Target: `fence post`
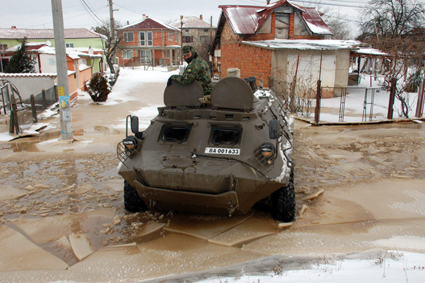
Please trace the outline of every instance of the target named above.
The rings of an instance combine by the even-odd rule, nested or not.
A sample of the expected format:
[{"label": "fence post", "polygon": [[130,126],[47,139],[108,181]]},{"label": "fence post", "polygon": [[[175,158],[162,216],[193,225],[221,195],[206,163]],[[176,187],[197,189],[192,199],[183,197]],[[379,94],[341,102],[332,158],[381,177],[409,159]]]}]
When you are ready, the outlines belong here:
[{"label": "fence post", "polygon": [[31,106],[32,112],[33,122],[36,123],[38,122],[37,117],[36,107],[35,103],[35,99],[34,94],[31,94],[30,98],[31,100]]},{"label": "fence post", "polygon": [[9,133],[12,134],[14,133],[14,126],[13,111],[9,111]]},{"label": "fence post", "polygon": [[57,85],[54,85],[54,92],[56,100],[57,103],[59,100],[58,88]]},{"label": "fence post", "polygon": [[317,83],[316,101],[315,116],[315,124],[318,124],[320,119],[320,113],[321,95],[321,80],[318,80]]},{"label": "fence post", "polygon": [[389,101],[388,112],[387,119],[393,119],[393,107],[395,99],[396,85],[397,82],[396,78],[392,78],[391,80],[390,95]]},{"label": "fence post", "polygon": [[47,107],[46,94],[46,93],[45,89],[42,89],[42,103],[43,109],[44,111]]},{"label": "fence post", "polygon": [[12,135],[14,130],[15,130],[15,134],[19,134],[19,126],[18,122],[17,109],[16,100],[13,94],[10,98],[11,98],[11,109],[12,107],[11,114],[11,121],[9,129],[9,131]]},{"label": "fence post", "polygon": [[425,86],[425,73],[424,75],[421,82],[418,94],[417,104],[416,113],[416,117],[422,117],[423,111],[424,102]]}]

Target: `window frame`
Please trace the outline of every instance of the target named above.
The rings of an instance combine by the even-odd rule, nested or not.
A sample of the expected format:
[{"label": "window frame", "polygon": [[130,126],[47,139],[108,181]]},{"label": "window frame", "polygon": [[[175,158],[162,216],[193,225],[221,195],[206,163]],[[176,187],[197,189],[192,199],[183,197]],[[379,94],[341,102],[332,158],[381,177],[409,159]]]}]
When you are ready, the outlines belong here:
[{"label": "window frame", "polygon": [[139,42],[140,46],[153,46],[153,32],[151,31],[140,31],[139,34]]},{"label": "window frame", "polygon": [[209,42],[209,36],[200,36],[200,42],[203,44],[208,44]]},{"label": "window frame", "polygon": [[[241,125],[212,125],[211,128],[210,134],[209,143],[214,146],[218,146],[222,145],[227,146],[236,146],[241,144],[242,137],[243,133],[243,129]],[[219,130],[225,132],[233,131],[238,132],[238,140],[233,142],[232,141],[228,141],[227,143],[222,141],[220,142],[214,142],[215,135],[218,131]]]},{"label": "window frame", "polygon": [[194,41],[194,37],[192,36],[182,36],[182,43],[193,43]]},{"label": "window frame", "polygon": [[[133,50],[131,49],[124,49],[123,52],[122,57],[123,55],[123,59],[132,59],[134,57],[133,54]],[[129,52],[131,55],[131,57],[128,56]]]},{"label": "window frame", "polygon": [[[150,64],[152,61],[152,53],[150,49],[146,50],[140,50],[140,63],[143,64]],[[142,55],[145,54],[145,56]],[[149,56],[146,56],[147,55]]]},{"label": "window frame", "polygon": [[[126,42],[134,42],[134,32],[129,32],[129,31],[127,32],[123,32],[123,41]],[[128,40],[130,39],[128,38],[131,33],[132,40]]]},{"label": "window frame", "polygon": [[[187,142],[189,140],[190,134],[192,130],[192,125],[190,124],[183,124],[167,123],[162,126],[162,128],[160,134],[158,138],[159,141],[164,143],[183,144]],[[167,139],[164,137],[168,129],[173,129],[171,128],[177,129],[181,129],[186,128],[186,131],[183,138],[182,139],[172,138],[170,137]]]}]

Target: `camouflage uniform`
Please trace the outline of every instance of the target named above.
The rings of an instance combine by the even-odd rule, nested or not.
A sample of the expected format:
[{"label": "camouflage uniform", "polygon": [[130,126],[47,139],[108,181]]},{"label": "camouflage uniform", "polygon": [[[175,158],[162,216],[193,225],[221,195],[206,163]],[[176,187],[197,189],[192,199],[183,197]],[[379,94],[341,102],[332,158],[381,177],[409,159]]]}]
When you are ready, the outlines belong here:
[{"label": "camouflage uniform", "polygon": [[192,46],[184,46],[182,50],[183,50],[183,54],[187,54],[189,51],[192,52],[192,57],[191,57],[187,67],[182,75],[175,75],[171,76],[171,79],[183,84],[190,84],[193,80],[197,80],[201,85],[203,89],[204,95],[209,95],[212,90],[211,75],[209,67],[207,62],[198,56],[196,52]]}]

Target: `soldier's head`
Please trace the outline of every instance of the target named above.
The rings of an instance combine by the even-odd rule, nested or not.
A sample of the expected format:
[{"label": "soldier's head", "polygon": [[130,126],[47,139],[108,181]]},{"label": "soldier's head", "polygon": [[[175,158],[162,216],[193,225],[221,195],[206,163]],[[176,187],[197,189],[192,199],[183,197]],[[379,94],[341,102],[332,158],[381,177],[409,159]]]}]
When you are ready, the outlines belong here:
[{"label": "soldier's head", "polygon": [[196,55],[197,54],[193,46],[187,45],[182,47],[182,51],[184,59],[187,63],[191,63],[190,62]]}]

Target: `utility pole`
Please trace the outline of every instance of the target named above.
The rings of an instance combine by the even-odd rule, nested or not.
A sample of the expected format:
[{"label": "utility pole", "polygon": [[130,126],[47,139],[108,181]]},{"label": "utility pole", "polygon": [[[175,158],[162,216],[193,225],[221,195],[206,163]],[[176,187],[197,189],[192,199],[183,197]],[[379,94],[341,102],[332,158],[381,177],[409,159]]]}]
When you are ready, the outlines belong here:
[{"label": "utility pole", "polygon": [[113,5],[112,0],[108,0],[109,2],[110,19],[110,26],[111,34],[111,38],[114,38],[115,32],[113,13]]},{"label": "utility pole", "polygon": [[180,25],[181,23],[180,29],[181,33],[180,40],[180,57],[181,65],[183,65],[183,50],[182,52],[183,42],[183,15],[181,15],[181,20]]},{"label": "utility pole", "polygon": [[58,91],[60,108],[61,132],[62,140],[73,140],[73,135],[71,113],[69,89],[68,78],[67,61],[65,43],[64,28],[62,4],[62,0],[52,0],[52,10],[54,30],[55,46],[56,61],[58,84]]},{"label": "utility pole", "polygon": [[423,113],[425,89],[425,68],[424,70],[424,74],[421,82],[420,87],[418,94],[417,105],[416,113],[416,117],[422,117]]}]

